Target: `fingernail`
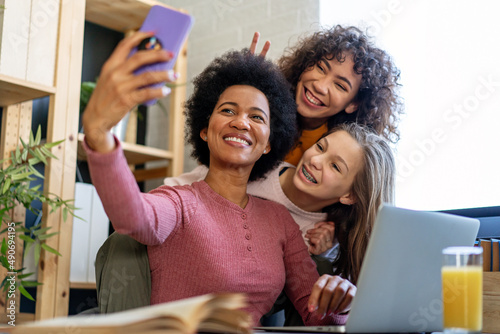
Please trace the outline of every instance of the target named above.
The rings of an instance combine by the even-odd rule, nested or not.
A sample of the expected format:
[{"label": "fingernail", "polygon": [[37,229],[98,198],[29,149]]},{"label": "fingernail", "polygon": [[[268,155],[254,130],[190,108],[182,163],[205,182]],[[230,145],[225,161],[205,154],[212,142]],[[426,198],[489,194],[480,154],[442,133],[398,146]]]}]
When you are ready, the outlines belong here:
[{"label": "fingernail", "polygon": [[166,86],[163,86],[162,89],[162,95],[165,96],[169,95],[171,92],[171,88]]},{"label": "fingernail", "polygon": [[173,52],[167,50],[164,52],[166,52],[168,57],[173,58],[175,57],[173,56],[175,56]]},{"label": "fingernail", "polygon": [[178,74],[180,73],[178,73],[173,70],[168,70],[167,72],[167,76],[170,81],[174,81],[178,79],[180,75]]},{"label": "fingernail", "polygon": [[308,309],[310,313],[314,312],[317,308],[317,307],[311,304],[311,305],[308,306]]}]

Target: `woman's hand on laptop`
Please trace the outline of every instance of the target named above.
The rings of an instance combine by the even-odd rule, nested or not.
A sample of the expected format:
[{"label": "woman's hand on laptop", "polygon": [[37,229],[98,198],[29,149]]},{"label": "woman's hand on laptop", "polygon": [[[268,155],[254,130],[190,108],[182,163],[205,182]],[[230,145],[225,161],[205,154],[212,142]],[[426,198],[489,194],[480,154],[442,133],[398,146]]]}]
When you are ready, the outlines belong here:
[{"label": "woman's hand on laptop", "polygon": [[350,310],[352,301],[357,289],[355,285],[350,282],[350,281],[339,276],[322,275],[314,285],[308,302],[309,312],[316,312],[323,318],[327,315],[345,313]]}]

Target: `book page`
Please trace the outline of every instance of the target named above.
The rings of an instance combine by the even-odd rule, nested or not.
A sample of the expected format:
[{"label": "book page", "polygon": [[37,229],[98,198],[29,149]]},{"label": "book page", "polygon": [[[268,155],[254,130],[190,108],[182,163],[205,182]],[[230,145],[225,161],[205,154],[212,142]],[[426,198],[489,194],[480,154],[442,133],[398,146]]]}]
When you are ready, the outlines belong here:
[{"label": "book page", "polygon": [[[240,294],[210,294],[191,298],[134,309],[110,314],[68,317],[33,322],[18,326],[14,333],[21,333],[22,328],[31,331],[35,328],[41,329],[56,328],[84,328],[88,329],[97,328],[101,330],[117,328],[131,332],[139,330],[150,332],[151,326],[163,330],[171,328],[188,333],[194,333],[205,318],[223,317],[221,322],[238,327],[242,324],[234,323],[241,319],[245,320],[246,312],[238,310],[246,306],[245,297]],[[243,326],[250,328],[251,321],[247,314],[248,322],[242,321]]]}]

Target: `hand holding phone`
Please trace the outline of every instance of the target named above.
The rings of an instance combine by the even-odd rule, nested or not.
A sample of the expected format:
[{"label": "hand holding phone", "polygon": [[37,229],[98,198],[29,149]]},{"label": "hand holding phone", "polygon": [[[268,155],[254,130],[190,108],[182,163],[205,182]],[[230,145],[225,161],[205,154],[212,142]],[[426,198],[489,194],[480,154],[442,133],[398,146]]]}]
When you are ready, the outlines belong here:
[{"label": "hand holding phone", "polygon": [[[146,72],[167,71],[173,68],[179,52],[188,35],[193,23],[193,19],[190,15],[173,10],[166,7],[156,5],[151,8],[139,31],[148,32],[153,32],[154,36],[146,38],[130,53],[129,57],[140,50],[154,50],[163,49],[171,52],[174,56],[170,61],[166,62],[150,64],[137,69],[134,73],[137,75]],[[151,100],[144,103],[146,105],[153,105],[157,100]],[[152,86],[158,88],[161,84]]]}]

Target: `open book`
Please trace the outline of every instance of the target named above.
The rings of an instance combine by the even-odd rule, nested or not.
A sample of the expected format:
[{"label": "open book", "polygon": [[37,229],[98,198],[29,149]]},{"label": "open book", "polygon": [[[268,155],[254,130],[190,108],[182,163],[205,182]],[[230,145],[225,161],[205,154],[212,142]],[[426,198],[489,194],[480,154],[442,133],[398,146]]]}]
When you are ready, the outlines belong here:
[{"label": "open book", "polygon": [[208,332],[246,334],[251,333],[252,323],[251,315],[241,309],[246,306],[245,295],[229,293],[230,294],[211,294],[160,304],[110,314],[68,317],[32,322],[16,326],[11,333],[24,334],[75,333],[84,334],[111,333],[146,333],[176,333],[189,334],[199,332]]}]

